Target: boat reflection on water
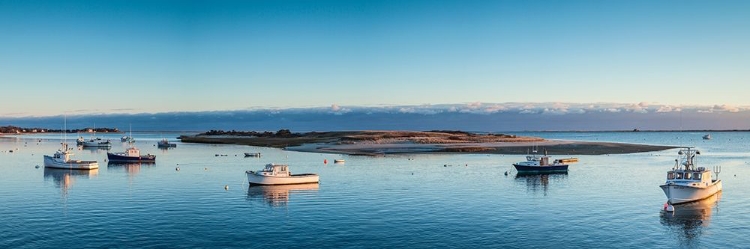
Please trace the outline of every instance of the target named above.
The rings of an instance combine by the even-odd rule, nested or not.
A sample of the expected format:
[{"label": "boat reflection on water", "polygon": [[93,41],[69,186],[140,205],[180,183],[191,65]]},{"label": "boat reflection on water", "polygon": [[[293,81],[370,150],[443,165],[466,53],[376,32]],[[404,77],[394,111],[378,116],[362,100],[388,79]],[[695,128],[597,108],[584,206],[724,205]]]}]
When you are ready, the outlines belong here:
[{"label": "boat reflection on water", "polygon": [[111,148],[103,147],[88,147],[80,146],[81,145],[77,146],[77,149],[82,152],[88,152],[91,154],[106,154],[110,149]]},{"label": "boat reflection on water", "polygon": [[282,206],[286,206],[290,200],[292,195],[310,193],[316,193],[319,188],[319,183],[309,183],[307,184],[277,185],[250,185],[247,194],[249,199],[261,199],[268,203],[271,206],[277,207]]},{"label": "boat reflection on water", "polygon": [[676,233],[676,235],[681,244],[679,247],[694,247],[699,246],[699,242],[698,238],[702,235],[704,230],[709,224],[712,212],[718,212],[718,204],[722,193],[718,193],[704,200],[682,204],[674,205],[674,211],[670,212],[662,210],[660,215],[661,219],[660,223]]},{"label": "boat reflection on water", "polygon": [[84,170],[62,169],[50,168],[44,167],[44,176],[45,180],[51,178],[55,184],[57,188],[61,188],[61,193],[64,198],[67,197],[69,189],[74,185],[76,179],[84,178],[88,179],[98,175],[98,169]]},{"label": "boat reflection on water", "polygon": [[140,171],[142,166],[151,167],[151,166],[155,166],[155,162],[132,162],[128,163],[124,162],[113,162],[109,161],[107,166],[109,171],[109,169],[123,169],[127,174],[132,176],[138,174]]},{"label": "boat reflection on water", "polygon": [[561,172],[539,173],[532,173],[518,172],[515,178],[517,183],[525,183],[528,192],[537,192],[541,189],[545,197],[547,195],[550,182],[559,181],[567,179],[568,172]]}]

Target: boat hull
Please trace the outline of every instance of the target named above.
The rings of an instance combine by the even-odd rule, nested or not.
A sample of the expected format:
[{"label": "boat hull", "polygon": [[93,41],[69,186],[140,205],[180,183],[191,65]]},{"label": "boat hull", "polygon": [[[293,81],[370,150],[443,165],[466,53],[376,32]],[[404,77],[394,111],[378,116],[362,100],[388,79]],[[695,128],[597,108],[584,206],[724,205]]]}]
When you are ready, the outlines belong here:
[{"label": "boat hull", "polygon": [[568,170],[568,165],[565,164],[561,165],[538,166],[531,166],[527,165],[513,164],[513,165],[518,172],[531,173],[548,173],[563,172],[567,172]]},{"label": "boat hull", "polygon": [[316,174],[301,174],[286,176],[266,176],[258,175],[253,172],[246,172],[249,184],[254,185],[283,185],[296,184],[315,183],[319,183],[319,176]]},{"label": "boat hull", "polygon": [[58,160],[50,156],[44,155],[44,166],[47,168],[68,169],[85,170],[98,169],[99,167],[98,162],[94,161],[68,160],[67,162]]},{"label": "boat hull", "polygon": [[668,199],[669,204],[679,204],[693,202],[702,200],[710,197],[716,194],[722,190],[722,185],[721,180],[715,180],[710,185],[703,187],[688,186],[676,184],[670,184],[660,185]]},{"label": "boat hull", "polygon": [[155,162],[157,156],[153,155],[148,155],[132,156],[120,155],[113,153],[107,153],[108,160],[111,162]]}]

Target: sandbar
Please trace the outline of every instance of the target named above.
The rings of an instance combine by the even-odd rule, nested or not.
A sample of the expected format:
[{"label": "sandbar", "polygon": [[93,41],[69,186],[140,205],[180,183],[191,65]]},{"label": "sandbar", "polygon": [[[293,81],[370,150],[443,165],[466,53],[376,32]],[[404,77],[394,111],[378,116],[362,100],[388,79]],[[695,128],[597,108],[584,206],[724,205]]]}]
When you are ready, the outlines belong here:
[{"label": "sandbar", "polygon": [[331,131],[329,132],[287,133],[282,134],[257,136],[202,134],[191,136],[180,136],[182,142],[191,143],[234,144],[281,148],[292,151],[377,156],[389,154],[419,154],[434,153],[457,154],[528,154],[533,147],[540,153],[546,153],[550,155],[594,155],[635,153],[666,150],[677,147],[673,146],[621,143],[562,140],[557,140],[501,134],[482,134],[459,131]]}]

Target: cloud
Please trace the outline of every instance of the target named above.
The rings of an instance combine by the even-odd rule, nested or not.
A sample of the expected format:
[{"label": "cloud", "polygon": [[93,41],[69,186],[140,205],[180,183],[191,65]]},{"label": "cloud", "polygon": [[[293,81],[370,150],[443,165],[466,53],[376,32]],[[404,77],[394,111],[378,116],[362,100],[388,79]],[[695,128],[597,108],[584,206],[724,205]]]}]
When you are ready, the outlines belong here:
[{"label": "cloud", "polygon": [[330,108],[329,112],[334,114],[337,115],[343,115],[343,114],[351,112],[352,110],[348,108],[344,108],[342,107],[337,104],[332,104]]},{"label": "cloud", "polygon": [[714,105],[713,109],[718,111],[735,113],[740,111],[740,108],[734,106],[726,105]]},{"label": "cloud", "polygon": [[669,106],[662,106],[657,110],[656,111],[657,113],[661,113],[672,112],[674,110],[673,107]]}]

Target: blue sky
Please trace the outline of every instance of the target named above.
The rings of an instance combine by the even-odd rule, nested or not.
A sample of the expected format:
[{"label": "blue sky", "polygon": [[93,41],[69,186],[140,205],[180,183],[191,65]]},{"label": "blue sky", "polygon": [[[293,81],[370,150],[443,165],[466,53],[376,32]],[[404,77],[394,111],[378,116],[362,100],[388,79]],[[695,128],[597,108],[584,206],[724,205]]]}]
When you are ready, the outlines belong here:
[{"label": "blue sky", "polygon": [[0,83],[7,89],[0,100],[2,116],[46,116],[63,114],[134,113],[322,107],[460,105],[522,103],[575,106],[592,103],[603,106],[647,105],[720,107],[731,110],[748,108],[750,53],[750,1],[14,1],[0,0]]}]

